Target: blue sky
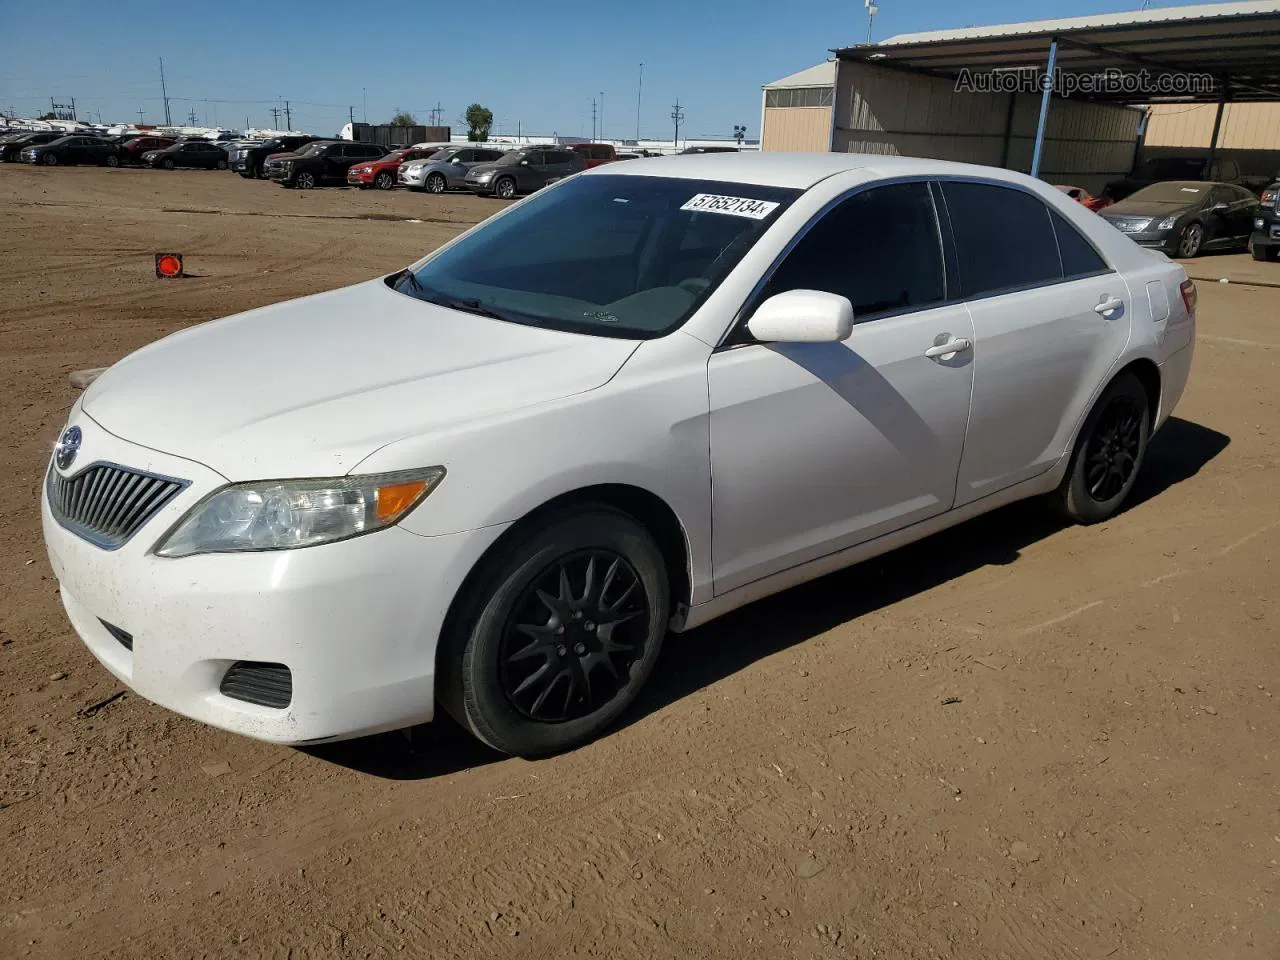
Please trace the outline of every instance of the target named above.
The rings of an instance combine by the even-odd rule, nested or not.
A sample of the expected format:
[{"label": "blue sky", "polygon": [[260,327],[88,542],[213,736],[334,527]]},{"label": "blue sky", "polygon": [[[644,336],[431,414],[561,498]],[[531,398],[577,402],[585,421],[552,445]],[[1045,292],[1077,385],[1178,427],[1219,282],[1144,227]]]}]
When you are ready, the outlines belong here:
[{"label": "blue sky", "polygon": [[[822,60],[828,48],[862,42],[866,35],[866,13],[858,0],[642,0],[621,4],[598,0],[476,0],[466,3],[305,0],[220,0],[214,3],[158,3],[152,0],[54,0],[38,4],[0,0],[0,109],[29,115],[47,110],[50,97],[75,98],[81,115],[109,121],[163,120],[157,57],[163,55],[174,122],[194,109],[199,120],[233,127],[270,125],[270,108],[291,99],[294,127],[321,134],[334,132],[347,120],[349,105],[372,122],[386,122],[398,108],[413,111],[423,123],[438,101],[456,131],[466,104],[478,101],[494,111],[497,133],[591,134],[591,99],[604,93],[604,135],[635,136],[639,63],[644,62],[641,135],[671,137],[670,108],[678,96],[685,113],[682,137],[730,136],[736,122],[758,137],[761,85]],[[896,33],[1138,9],[1140,2],[981,0],[964,4],[942,0],[882,0],[875,24],[876,40]]]}]

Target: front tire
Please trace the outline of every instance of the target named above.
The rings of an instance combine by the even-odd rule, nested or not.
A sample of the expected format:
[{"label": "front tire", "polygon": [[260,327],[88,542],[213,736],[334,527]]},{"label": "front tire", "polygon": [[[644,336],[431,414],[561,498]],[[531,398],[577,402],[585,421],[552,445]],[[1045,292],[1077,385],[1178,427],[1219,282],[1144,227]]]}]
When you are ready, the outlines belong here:
[{"label": "front tire", "polygon": [[438,173],[433,173],[426,180],[425,187],[428,192],[435,194],[442,194],[446,191],[447,185],[445,177]]},{"label": "front tire", "polygon": [[389,172],[383,171],[377,174],[374,181],[374,186],[380,190],[392,190],[395,184],[394,176]]},{"label": "front tire", "polygon": [[170,171],[174,170],[176,166],[175,161],[171,158],[166,158],[161,161],[160,166],[165,170]]},{"label": "front tire", "polygon": [[494,195],[501,199],[508,200],[513,199],[517,193],[515,180],[509,177],[503,177],[496,182],[493,187]]},{"label": "front tire", "polygon": [[1267,262],[1276,260],[1277,248],[1267,245],[1250,244],[1250,252],[1253,260],[1263,262]]},{"label": "front tire", "polygon": [[463,598],[441,643],[442,703],[456,720],[497,751],[528,758],[559,752],[590,741],[611,724],[634,699],[653,668],[667,628],[671,599],[663,555],[648,532],[630,516],[609,506],[586,504],[554,514],[515,536],[484,561]]},{"label": "front tire", "polygon": [[1178,241],[1177,256],[1181,258],[1193,258],[1199,255],[1204,239],[1204,226],[1198,222],[1191,222],[1184,227]]},{"label": "front tire", "polygon": [[57,156],[51,153],[43,154],[42,160],[43,164],[49,166],[55,166],[59,163]]},{"label": "front tire", "polygon": [[105,161],[105,165],[110,168],[116,168],[120,166],[120,160],[118,156],[111,155],[106,157]]},{"label": "front tire", "polygon": [[1131,492],[1144,458],[1152,424],[1148,397],[1140,381],[1132,373],[1125,373],[1115,379],[1105,390],[1086,419],[1076,444],[1070,467],[1054,497],[1054,503],[1058,510],[1077,523],[1086,525],[1104,521],[1116,513]]},{"label": "front tire", "polygon": [[316,180],[314,174],[304,171],[295,175],[293,186],[302,190],[312,190],[316,185]]},{"label": "front tire", "polygon": [[215,165],[216,169],[220,171],[225,171],[228,167],[228,162],[225,160],[218,160]]}]

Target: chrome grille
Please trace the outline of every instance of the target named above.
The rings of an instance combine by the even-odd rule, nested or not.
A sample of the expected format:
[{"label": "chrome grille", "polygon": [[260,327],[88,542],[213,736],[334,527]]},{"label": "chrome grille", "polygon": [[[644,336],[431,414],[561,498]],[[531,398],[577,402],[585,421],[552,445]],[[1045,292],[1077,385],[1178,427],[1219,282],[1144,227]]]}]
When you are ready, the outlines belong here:
[{"label": "chrome grille", "polygon": [[72,476],[64,478],[51,464],[47,484],[47,493],[51,512],[59,524],[73,533],[107,550],[115,550],[122,546],[161,509],[188,485],[187,481],[152,474],[106,463],[97,463]]}]

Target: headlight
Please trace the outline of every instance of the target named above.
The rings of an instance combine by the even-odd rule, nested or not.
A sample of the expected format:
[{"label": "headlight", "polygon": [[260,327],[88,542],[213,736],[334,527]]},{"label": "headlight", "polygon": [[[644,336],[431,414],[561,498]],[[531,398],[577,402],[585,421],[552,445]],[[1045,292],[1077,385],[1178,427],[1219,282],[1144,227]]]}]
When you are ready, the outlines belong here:
[{"label": "headlight", "polygon": [[1254,225],[1255,229],[1261,229],[1265,227],[1265,220],[1261,218],[1256,218],[1254,221]]},{"label": "headlight", "polygon": [[372,172],[372,166],[365,166],[360,168],[357,172],[366,174]]},{"label": "headlight", "polygon": [[196,504],[160,542],[154,552],[160,556],[174,558],[197,554],[294,549],[337,541],[386,528],[402,519],[437,486],[446,473],[444,467],[436,467],[382,474],[325,479],[239,483],[223,487]]},{"label": "headlight", "polygon": [[469,178],[481,183],[486,183],[492,179],[495,174],[491,171],[484,171]]},{"label": "headlight", "polygon": [[1162,231],[1172,229],[1178,218],[1177,215],[1173,215],[1161,220],[1155,229]]}]

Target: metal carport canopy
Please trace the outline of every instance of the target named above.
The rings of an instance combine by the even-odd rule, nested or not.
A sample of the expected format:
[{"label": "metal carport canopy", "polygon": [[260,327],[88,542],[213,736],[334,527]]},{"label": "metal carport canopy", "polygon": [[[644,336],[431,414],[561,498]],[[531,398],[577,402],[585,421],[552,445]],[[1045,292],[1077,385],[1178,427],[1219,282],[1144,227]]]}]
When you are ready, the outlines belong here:
[{"label": "metal carport canopy", "polygon": [[[899,35],[878,43],[834,50],[838,58],[959,81],[966,76],[1035,72],[1068,83],[1115,70],[1132,75],[1145,70],[1148,83],[1140,90],[1123,89],[1124,83],[1093,83],[1090,90],[1076,88],[1069,94],[1078,99],[1125,104],[1216,102],[1220,105],[1209,154],[1215,150],[1223,105],[1228,101],[1280,101],[1280,1],[1252,0],[1248,2],[1221,3]],[[1037,175],[1052,88],[1043,83],[1041,111],[1033,156],[1032,175]],[[1210,76],[1211,82],[1188,82],[1185,77]],[[1162,86],[1174,92],[1152,92]]]}]

